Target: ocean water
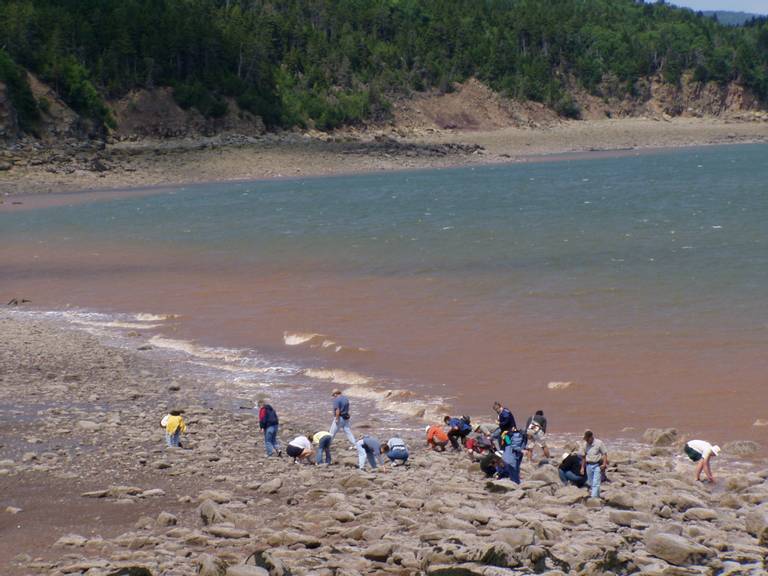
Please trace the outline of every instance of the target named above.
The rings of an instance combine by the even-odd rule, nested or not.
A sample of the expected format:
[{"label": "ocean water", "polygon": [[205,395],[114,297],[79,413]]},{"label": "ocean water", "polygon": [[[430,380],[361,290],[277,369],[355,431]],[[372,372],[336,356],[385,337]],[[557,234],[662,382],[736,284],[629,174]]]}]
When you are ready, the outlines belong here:
[{"label": "ocean water", "polygon": [[520,420],[543,408],[555,430],[577,431],[590,426],[605,435],[632,435],[652,426],[676,426],[687,434],[723,441],[741,438],[768,441],[768,285],[768,145],[692,149],[588,159],[553,158],[525,164],[291,180],[202,185],[131,195],[92,194],[62,205],[6,206],[0,212],[0,297],[29,297],[38,313],[48,313],[96,333],[184,358],[193,366],[210,369],[232,386],[269,391],[317,389],[318,395],[337,383],[388,412],[434,417],[446,409],[490,418],[490,404],[497,399],[509,405]]}]

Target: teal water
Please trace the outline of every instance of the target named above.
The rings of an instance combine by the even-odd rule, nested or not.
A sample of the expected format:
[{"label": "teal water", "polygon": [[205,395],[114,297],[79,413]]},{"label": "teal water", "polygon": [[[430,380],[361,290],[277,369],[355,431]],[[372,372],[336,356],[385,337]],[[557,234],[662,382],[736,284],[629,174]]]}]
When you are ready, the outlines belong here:
[{"label": "teal water", "polygon": [[[203,185],[147,196],[0,214],[0,275],[9,292],[31,294],[45,308],[69,305],[106,311],[158,311],[184,314],[179,333],[210,345],[245,347],[311,364],[357,371],[392,385],[452,398],[452,404],[481,411],[496,396],[515,397],[524,413],[544,402],[563,421],[577,427],[581,417],[602,418],[615,430],[633,414],[632,426],[681,419],[695,431],[700,418],[680,413],[690,409],[712,418],[732,409],[742,435],[760,434],[753,421],[768,417],[766,346],[768,342],[768,145],[751,145],[682,150],[613,158],[295,180]],[[366,354],[335,356],[319,345],[284,346],[283,333],[320,333],[349,350],[365,349]],[[549,381],[573,381],[570,389],[554,393],[545,388]]]}]

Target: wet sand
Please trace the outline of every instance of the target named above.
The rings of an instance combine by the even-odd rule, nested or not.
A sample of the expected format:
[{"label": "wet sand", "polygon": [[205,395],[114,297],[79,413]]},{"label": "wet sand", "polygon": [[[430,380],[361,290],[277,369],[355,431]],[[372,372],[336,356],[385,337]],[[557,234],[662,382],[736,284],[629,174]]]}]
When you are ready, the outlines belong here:
[{"label": "wet sand", "polygon": [[156,141],[119,142],[108,145],[105,149],[59,150],[51,149],[11,152],[12,170],[0,173],[0,195],[10,195],[190,184],[204,182],[285,178],[516,162],[539,161],[550,155],[575,153],[587,157],[613,151],[670,148],[718,144],[762,142],[768,140],[768,122],[713,119],[680,118],[667,121],[638,118],[618,120],[563,122],[536,128],[506,128],[490,131],[413,131],[380,130],[373,132],[348,132],[330,136],[289,134],[271,135],[261,138],[231,138],[227,137]]}]

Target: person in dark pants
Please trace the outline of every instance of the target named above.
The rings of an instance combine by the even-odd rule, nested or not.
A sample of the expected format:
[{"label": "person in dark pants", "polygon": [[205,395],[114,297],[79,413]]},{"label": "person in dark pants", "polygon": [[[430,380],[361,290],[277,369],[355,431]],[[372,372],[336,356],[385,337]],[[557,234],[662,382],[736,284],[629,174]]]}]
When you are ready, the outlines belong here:
[{"label": "person in dark pants", "polygon": [[465,446],[467,437],[472,431],[472,425],[463,418],[457,418],[446,415],[444,418],[444,423],[449,429],[447,434],[454,451],[460,451],[461,449],[459,443],[461,443],[461,446]]},{"label": "person in dark pants", "polygon": [[274,454],[281,457],[277,436],[278,432],[279,420],[276,412],[271,405],[267,404],[263,400],[259,400],[258,404],[259,410],[259,428],[263,431],[265,444],[266,453],[268,457]]},{"label": "person in dark pants", "polygon": [[559,476],[564,485],[571,484],[581,488],[586,484],[586,476],[581,474],[581,457],[578,453],[572,452],[570,453],[564,453],[558,469]]}]

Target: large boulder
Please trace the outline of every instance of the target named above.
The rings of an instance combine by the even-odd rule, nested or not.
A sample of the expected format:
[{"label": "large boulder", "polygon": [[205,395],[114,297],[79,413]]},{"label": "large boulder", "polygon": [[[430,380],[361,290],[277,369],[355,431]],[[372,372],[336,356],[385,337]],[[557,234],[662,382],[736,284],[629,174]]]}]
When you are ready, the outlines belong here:
[{"label": "large boulder", "polygon": [[677,429],[673,428],[648,428],[643,435],[643,440],[648,443],[656,447],[663,447],[675,445],[679,437]]},{"label": "large boulder", "polygon": [[745,517],[746,530],[749,534],[757,538],[761,545],[768,545],[768,503],[752,509]]},{"label": "large boulder", "polygon": [[713,551],[690,540],[682,536],[673,534],[663,533],[656,533],[647,538],[645,542],[648,553],[671,564],[679,566],[702,563],[713,555]]}]

